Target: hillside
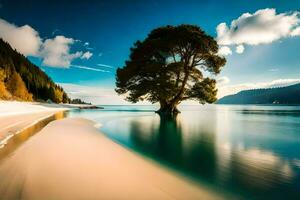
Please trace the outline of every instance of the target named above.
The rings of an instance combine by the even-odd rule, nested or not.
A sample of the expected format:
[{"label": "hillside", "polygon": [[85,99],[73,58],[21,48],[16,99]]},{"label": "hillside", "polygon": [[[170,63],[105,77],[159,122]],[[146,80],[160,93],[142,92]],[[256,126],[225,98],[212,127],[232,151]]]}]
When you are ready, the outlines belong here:
[{"label": "hillside", "polygon": [[217,101],[217,104],[300,104],[300,84],[296,84],[290,86],[278,88],[258,89],[248,90],[242,91],[236,94],[223,97]]},{"label": "hillside", "polygon": [[64,90],[60,86],[56,84],[38,67],[33,64],[24,56],[19,53],[15,50],[7,43],[0,38],[0,99],[11,100],[36,101],[45,101],[50,100],[56,103],[68,103],[70,100]]}]

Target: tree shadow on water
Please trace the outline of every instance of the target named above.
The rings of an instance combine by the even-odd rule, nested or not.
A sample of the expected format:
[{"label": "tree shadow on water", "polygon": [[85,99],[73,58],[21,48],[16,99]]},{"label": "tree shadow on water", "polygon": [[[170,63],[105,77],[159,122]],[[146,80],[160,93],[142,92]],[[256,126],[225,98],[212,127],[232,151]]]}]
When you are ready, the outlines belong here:
[{"label": "tree shadow on water", "polygon": [[[130,125],[130,140],[132,143],[134,148],[146,155],[154,158],[170,166],[180,170],[186,173],[200,177],[205,177],[210,178],[214,176],[216,163],[215,140],[214,134],[201,131],[185,129],[180,117],[176,116],[169,117],[157,115],[160,116],[153,121],[140,122],[140,120],[132,121]],[[143,123],[152,123],[150,128]]]},{"label": "tree shadow on water", "polygon": [[182,136],[182,131],[180,125],[176,120],[176,118],[170,118],[160,117],[159,120],[155,120],[150,127],[145,127],[143,123],[139,120],[131,122],[130,127],[130,137],[131,141],[134,145],[134,147],[146,154],[155,155],[164,160],[172,162],[180,162],[182,149],[181,150]]}]

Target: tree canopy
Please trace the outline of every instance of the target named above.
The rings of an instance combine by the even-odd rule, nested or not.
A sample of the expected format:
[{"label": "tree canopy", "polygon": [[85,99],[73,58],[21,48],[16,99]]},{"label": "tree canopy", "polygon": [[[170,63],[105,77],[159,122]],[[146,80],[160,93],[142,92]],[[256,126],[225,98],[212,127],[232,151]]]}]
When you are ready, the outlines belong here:
[{"label": "tree canopy", "polygon": [[200,27],[192,25],[180,25],[178,26],[166,26],[155,29],[142,41],[137,41],[131,49],[129,60],[127,60],[125,66],[117,69],[116,78],[116,92],[119,94],[125,94],[128,101],[135,103],[139,101],[146,100],[152,103],[160,103],[160,108],[159,113],[170,114],[179,112],[176,107],[181,102],[189,99],[196,100],[202,104],[207,103],[213,103],[216,99],[217,90],[216,87],[216,81],[210,77],[204,77],[204,70],[210,75],[215,75],[219,73],[226,62],[226,58],[218,56],[218,45],[214,38],[206,34]]}]

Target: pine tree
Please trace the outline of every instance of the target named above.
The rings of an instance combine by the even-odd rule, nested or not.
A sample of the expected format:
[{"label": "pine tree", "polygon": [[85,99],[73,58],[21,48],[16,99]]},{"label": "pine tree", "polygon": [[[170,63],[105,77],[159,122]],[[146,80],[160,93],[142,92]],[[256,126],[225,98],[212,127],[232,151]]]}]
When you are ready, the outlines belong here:
[{"label": "pine tree", "polygon": [[0,99],[5,99],[5,100],[10,98],[11,96],[11,94],[7,91],[6,86],[4,82],[6,78],[6,75],[4,70],[2,69],[0,69]]},{"label": "pine tree", "polygon": [[29,93],[25,85],[25,84],[19,74],[15,72],[13,72],[9,78],[9,80],[7,84],[7,87],[11,94],[16,97],[20,100],[30,101],[34,100],[32,98],[32,94]]}]

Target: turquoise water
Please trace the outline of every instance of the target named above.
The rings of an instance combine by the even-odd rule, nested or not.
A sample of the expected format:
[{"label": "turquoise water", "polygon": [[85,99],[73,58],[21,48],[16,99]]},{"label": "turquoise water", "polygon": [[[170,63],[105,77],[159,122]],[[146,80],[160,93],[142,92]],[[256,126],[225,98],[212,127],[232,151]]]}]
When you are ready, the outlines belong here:
[{"label": "turquoise water", "polygon": [[129,148],[155,160],[162,164],[174,169],[197,182],[209,185],[213,190],[235,195],[240,199],[300,199],[300,106],[230,106],[210,105],[208,106],[183,106],[179,109],[183,112],[174,119],[162,119],[152,111],[158,109],[152,106],[104,106],[105,110],[83,110],[70,112],[69,117],[78,116],[91,119],[102,124],[101,131],[105,133],[108,137]]}]

